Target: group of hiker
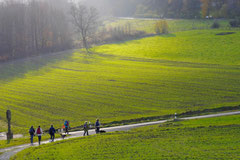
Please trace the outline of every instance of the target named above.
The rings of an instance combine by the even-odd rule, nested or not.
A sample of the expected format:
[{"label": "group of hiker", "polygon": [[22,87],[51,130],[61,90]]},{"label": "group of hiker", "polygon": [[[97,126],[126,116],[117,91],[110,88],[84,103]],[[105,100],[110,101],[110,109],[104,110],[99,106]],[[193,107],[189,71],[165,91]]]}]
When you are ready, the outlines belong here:
[{"label": "group of hiker", "polygon": [[[41,127],[39,125],[38,128],[35,130],[32,125],[31,128],[29,130],[30,137],[31,143],[32,146],[33,144],[33,138],[36,134],[38,137],[38,141],[40,146],[41,141],[41,137],[43,133],[43,131]],[[53,126],[52,124],[50,130],[49,128],[49,133],[51,137],[50,136],[51,142],[54,142],[55,135],[56,131],[54,127]]]},{"label": "group of hiker", "polygon": [[[90,121],[89,123],[86,121],[83,126],[83,130],[84,130],[83,136],[88,135],[89,135],[88,131],[90,127],[91,129],[91,125]],[[97,119],[95,125],[95,129],[97,135],[100,131],[100,124],[99,119]]]},{"label": "group of hiker", "polygon": [[[31,128],[29,130],[31,145],[33,145],[33,138],[36,134],[38,137],[38,142],[40,146],[41,143],[41,137],[43,133],[43,131],[39,125],[36,131],[32,125]],[[50,141],[53,142],[54,142],[56,130],[55,129],[52,124],[50,128],[48,131],[48,132],[50,135]],[[83,136],[88,135],[89,135],[88,131],[91,127],[91,123],[86,121],[83,126],[83,130],[84,130]],[[62,130],[65,130],[65,134],[69,134],[69,130],[70,126],[69,125],[69,121],[66,120],[63,125]],[[97,119],[95,124],[95,128],[96,134],[100,133],[100,124],[99,119]]]},{"label": "group of hiker", "polygon": [[30,129],[30,131],[29,129],[31,143],[33,146],[33,138],[36,134],[38,137],[38,141],[40,146],[41,139],[41,135],[42,137],[43,132],[40,126],[37,126],[39,127],[35,130],[32,125]]}]

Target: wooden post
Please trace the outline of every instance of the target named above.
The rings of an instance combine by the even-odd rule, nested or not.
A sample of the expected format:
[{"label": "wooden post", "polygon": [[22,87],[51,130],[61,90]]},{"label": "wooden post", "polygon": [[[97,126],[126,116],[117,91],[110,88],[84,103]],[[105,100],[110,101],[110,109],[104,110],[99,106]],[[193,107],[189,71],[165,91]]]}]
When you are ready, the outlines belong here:
[{"label": "wooden post", "polygon": [[9,140],[13,139],[13,133],[11,131],[11,111],[9,110],[7,110],[6,115],[8,122],[8,127],[7,140]]}]

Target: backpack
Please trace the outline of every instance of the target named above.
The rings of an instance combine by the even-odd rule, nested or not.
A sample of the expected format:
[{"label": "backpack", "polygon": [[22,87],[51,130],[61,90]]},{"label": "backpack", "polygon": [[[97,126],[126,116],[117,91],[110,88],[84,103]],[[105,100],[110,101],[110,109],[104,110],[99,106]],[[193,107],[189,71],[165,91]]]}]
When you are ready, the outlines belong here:
[{"label": "backpack", "polygon": [[99,121],[97,121],[95,125],[97,127],[101,126],[100,125]]},{"label": "backpack", "polygon": [[41,134],[41,129],[39,127],[37,130],[37,134]]},{"label": "backpack", "polygon": [[34,129],[32,128],[30,128],[29,132],[32,136],[34,133]]},{"label": "backpack", "polygon": [[67,121],[66,120],[64,124],[65,128],[69,127],[69,122]]},{"label": "backpack", "polygon": [[49,133],[50,135],[51,133],[51,135],[55,133],[54,128],[50,128]]}]

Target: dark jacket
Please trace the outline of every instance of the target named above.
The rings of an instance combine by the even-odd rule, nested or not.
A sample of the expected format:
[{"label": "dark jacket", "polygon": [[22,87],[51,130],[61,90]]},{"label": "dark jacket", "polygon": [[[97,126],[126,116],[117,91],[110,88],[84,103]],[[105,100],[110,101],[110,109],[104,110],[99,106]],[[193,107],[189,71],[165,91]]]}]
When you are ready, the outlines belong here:
[{"label": "dark jacket", "polygon": [[52,126],[49,130],[49,134],[54,135],[56,132],[55,128],[53,127]]},{"label": "dark jacket", "polygon": [[30,135],[34,135],[35,131],[35,130],[32,126],[29,130]]},{"label": "dark jacket", "polygon": [[96,120],[95,127],[100,127],[100,123],[101,122],[97,121]]}]

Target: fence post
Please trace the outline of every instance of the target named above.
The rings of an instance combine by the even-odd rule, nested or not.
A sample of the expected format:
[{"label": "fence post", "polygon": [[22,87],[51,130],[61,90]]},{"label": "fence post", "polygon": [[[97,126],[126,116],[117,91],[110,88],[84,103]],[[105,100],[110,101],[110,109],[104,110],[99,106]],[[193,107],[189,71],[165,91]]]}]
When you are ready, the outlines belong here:
[{"label": "fence post", "polygon": [[11,130],[11,111],[9,110],[7,110],[6,115],[8,123],[8,127],[7,140],[9,140],[13,139],[13,134]]}]

